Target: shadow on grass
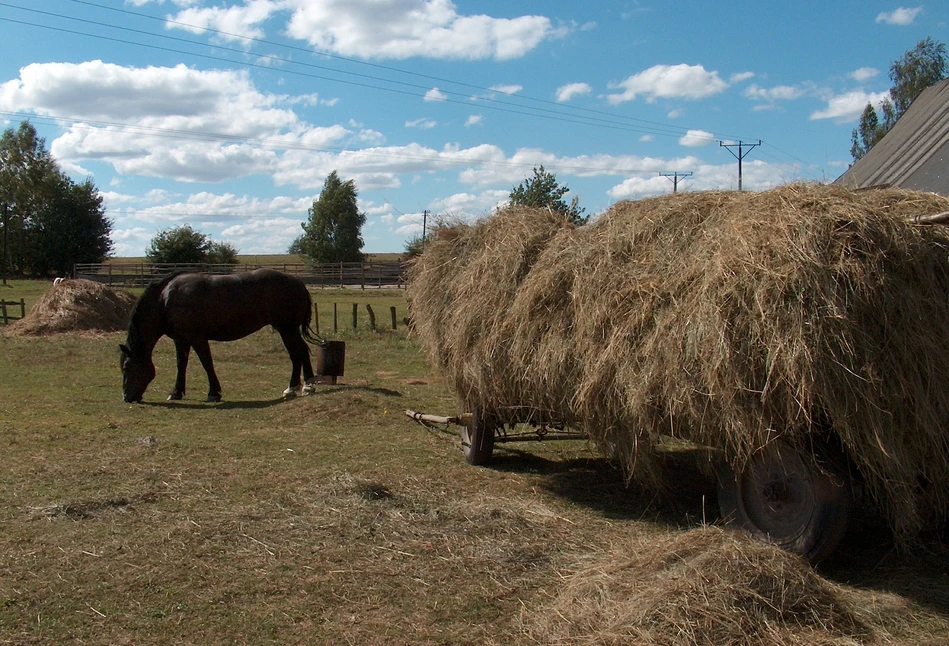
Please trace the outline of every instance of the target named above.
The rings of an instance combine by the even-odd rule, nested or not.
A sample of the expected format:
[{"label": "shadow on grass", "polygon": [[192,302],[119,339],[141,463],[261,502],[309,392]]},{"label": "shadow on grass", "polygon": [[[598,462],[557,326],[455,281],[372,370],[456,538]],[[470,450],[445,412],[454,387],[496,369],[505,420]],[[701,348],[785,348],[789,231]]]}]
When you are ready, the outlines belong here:
[{"label": "shadow on grass", "polygon": [[892,533],[884,520],[870,509],[859,507],[850,522],[847,533],[839,547],[819,568],[822,575],[837,582],[856,587],[897,594],[943,615],[949,614],[949,539],[944,530],[930,532],[922,536],[916,545],[901,547],[895,542]]},{"label": "shadow on grass", "polygon": [[[536,475],[542,488],[571,501],[598,511],[606,517],[618,520],[645,520],[676,529],[689,529],[705,524],[721,523],[714,478],[700,467],[709,455],[701,449],[666,453],[661,462],[661,484],[656,487],[627,482],[621,468],[608,460],[594,457],[563,460],[551,460],[508,445],[499,445],[489,468],[500,471]],[[860,503],[854,511],[847,533],[838,549],[817,568],[821,575],[840,584],[899,595],[937,613],[949,615],[949,527],[923,536],[919,544],[905,548],[898,547],[885,521],[865,503]]]},{"label": "shadow on grass", "polygon": [[627,483],[623,470],[616,464],[606,459],[594,457],[563,460],[550,460],[519,449],[504,446],[496,451],[490,468],[501,471],[537,474],[540,478],[540,486],[557,495],[576,503],[596,510],[608,518],[620,520],[647,520],[676,528],[687,528],[715,522],[719,519],[714,479],[698,467],[699,461],[708,457],[705,451],[678,451],[664,455],[659,464],[661,471],[660,484],[652,488],[635,482]]},{"label": "shadow on grass", "polygon": [[391,389],[358,385],[340,385],[328,387],[318,387],[314,394],[288,398],[283,397],[267,400],[233,401],[227,400],[219,402],[185,401],[141,401],[142,405],[167,408],[203,409],[210,407],[222,409],[263,409],[291,402],[295,400],[340,392],[362,391],[389,397],[402,397],[402,393]]},{"label": "shadow on grass", "polygon": [[228,409],[263,409],[272,407],[290,401],[283,398],[271,399],[273,400],[243,401],[201,402],[175,401],[142,401],[141,405],[172,409],[198,409],[215,408],[227,410]]}]

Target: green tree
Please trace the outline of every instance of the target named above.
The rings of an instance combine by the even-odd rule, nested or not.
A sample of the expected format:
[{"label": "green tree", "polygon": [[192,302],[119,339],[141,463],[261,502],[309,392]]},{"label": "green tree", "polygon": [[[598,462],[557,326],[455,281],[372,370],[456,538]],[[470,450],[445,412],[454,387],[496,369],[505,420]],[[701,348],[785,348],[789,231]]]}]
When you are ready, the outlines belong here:
[{"label": "green tree", "polygon": [[73,263],[99,263],[111,253],[113,244],[110,237],[112,223],[104,214],[101,195],[89,178],[79,185],[66,178],[62,178],[63,185],[56,191],[55,196],[34,214],[28,238],[29,255],[33,273],[44,275],[55,273],[61,275],[71,275]]},{"label": "green tree", "polygon": [[404,251],[406,259],[411,259],[421,255],[428,241],[420,235],[416,235],[405,242]]},{"label": "green tree", "polygon": [[571,222],[578,225],[584,224],[588,218],[582,215],[585,209],[579,207],[577,197],[573,198],[569,205],[562,198],[569,192],[569,188],[565,186],[560,186],[554,174],[546,171],[542,165],[533,169],[533,176],[512,189],[509,196],[511,205],[520,205],[541,208],[549,208],[553,211],[561,213]]},{"label": "green tree", "polygon": [[5,274],[8,269],[18,274],[28,273],[44,275],[52,270],[63,274],[70,273],[75,262],[101,262],[112,250],[111,234],[112,222],[105,216],[101,197],[90,178],[78,185],[61,171],[32,124],[24,120],[17,129],[7,128],[0,137],[0,223],[2,237],[2,266]]},{"label": "green tree", "polygon": [[862,115],[858,127],[852,131],[851,153],[855,161],[859,159],[887,134],[896,122],[909,108],[913,101],[928,87],[946,78],[947,74],[947,52],[946,45],[929,37],[918,42],[915,48],[904,53],[901,58],[893,62],[890,68],[889,78],[893,84],[886,99],[881,103],[882,121],[873,105],[868,103]]},{"label": "green tree", "polygon": [[366,221],[366,215],[358,211],[357,198],[358,194],[353,180],[342,181],[335,170],[326,179],[320,195],[308,211],[308,221],[301,224],[304,232],[299,246],[313,263],[352,262],[359,262],[363,260],[362,248],[364,244],[361,230]]},{"label": "green tree", "polygon": [[146,257],[150,262],[156,263],[200,264],[207,263],[212,243],[207,236],[192,229],[191,225],[187,225],[165,229],[157,233],[152,239],[145,253]]},{"label": "green tree", "polygon": [[211,242],[208,253],[208,262],[212,264],[221,264],[228,265],[237,264],[238,249],[228,242]]}]

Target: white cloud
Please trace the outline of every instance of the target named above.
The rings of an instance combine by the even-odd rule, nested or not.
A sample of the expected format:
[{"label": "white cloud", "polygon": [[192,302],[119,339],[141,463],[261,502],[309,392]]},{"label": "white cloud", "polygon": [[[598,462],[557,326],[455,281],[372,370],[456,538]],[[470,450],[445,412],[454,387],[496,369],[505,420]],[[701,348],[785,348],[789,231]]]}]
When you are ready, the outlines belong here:
[{"label": "white cloud", "polygon": [[487,190],[480,193],[470,193],[464,192],[455,194],[448,197],[435,200],[430,204],[430,209],[437,214],[453,217],[478,216],[488,212],[508,201],[510,190]]},{"label": "white cloud", "polygon": [[621,82],[614,82],[609,84],[610,89],[621,89],[622,93],[606,95],[609,102],[614,105],[633,100],[640,95],[647,95],[647,101],[652,102],[659,98],[668,98],[697,99],[706,98],[722,92],[728,87],[728,83],[721,79],[716,71],[709,72],[701,65],[678,64],[680,65],[658,65],[631,76]]},{"label": "white cloud", "polygon": [[523,86],[515,84],[503,84],[492,86],[488,89],[505,94],[512,95],[517,93],[523,90]]},{"label": "white cloud", "polygon": [[643,142],[650,142],[654,140],[654,136],[652,135],[647,134],[639,137],[638,141]]},{"label": "white cloud", "polygon": [[557,88],[556,95],[556,100],[559,102],[566,102],[577,96],[588,94],[592,91],[592,87],[589,84],[581,82],[576,82],[574,83],[570,83]]},{"label": "white cloud", "polygon": [[435,102],[444,101],[448,98],[446,94],[442,92],[436,87],[434,87],[426,92],[424,96],[424,101],[429,102]]},{"label": "white cloud", "polygon": [[465,123],[465,127],[470,127],[474,125],[477,125],[481,123],[483,119],[483,115],[477,114],[478,115],[473,114],[468,117]]},{"label": "white cloud", "polygon": [[796,86],[780,85],[769,88],[763,88],[753,83],[744,90],[743,95],[748,98],[771,103],[782,100],[793,100],[805,95],[805,91],[803,88]]},{"label": "white cloud", "polygon": [[380,145],[384,143],[386,139],[382,133],[371,129],[362,129],[357,134],[355,138],[358,142],[369,145]]},{"label": "white cloud", "polygon": [[167,27],[181,29],[193,33],[203,33],[208,29],[215,30],[211,39],[222,41],[237,41],[249,44],[246,39],[262,39],[266,34],[257,26],[269,18],[280,6],[273,0],[245,0],[245,4],[241,6],[201,8],[197,7],[186,9],[171,17],[166,24]]},{"label": "white cloud", "polygon": [[680,109],[675,109],[671,111],[667,114],[667,118],[671,119],[675,119],[679,118],[682,114],[682,110]]},{"label": "white cloud", "polygon": [[714,134],[703,130],[688,130],[687,133],[678,140],[679,144],[686,147],[701,147],[709,145],[716,141]]},{"label": "white cloud", "polygon": [[881,12],[876,18],[876,22],[886,24],[903,26],[912,24],[924,8],[920,7],[910,8],[900,7],[890,12]]},{"label": "white cloud", "polygon": [[850,73],[848,76],[858,82],[864,82],[879,75],[879,70],[871,67],[862,67]]},{"label": "white cloud", "polygon": [[437,126],[437,122],[433,120],[425,118],[421,118],[414,120],[405,122],[405,126],[410,128],[427,129],[431,129]]},{"label": "white cloud", "polygon": [[734,74],[729,77],[729,84],[735,84],[749,79],[754,77],[755,75],[753,72],[747,71]]},{"label": "white cloud", "polygon": [[813,112],[810,116],[810,120],[832,119],[837,123],[845,123],[858,119],[868,103],[878,106],[889,94],[888,92],[870,93],[859,91],[853,91],[844,94],[831,97],[827,100],[827,108]]},{"label": "white cloud", "polygon": [[313,48],[348,56],[384,59],[406,59],[412,57],[464,60],[509,60],[522,57],[545,40],[563,35],[563,28],[555,28],[548,17],[528,15],[511,18],[495,18],[485,15],[459,15],[451,0],[323,0],[319,2],[308,0],[285,0],[285,6],[294,11],[286,29],[289,36],[307,41]]},{"label": "white cloud", "polygon": [[647,178],[643,177],[632,177],[625,180],[620,184],[613,187],[606,192],[612,198],[617,200],[626,199],[635,199],[672,192],[672,185],[666,178],[656,175]]},{"label": "white cloud", "polygon": [[[737,189],[737,164],[712,165],[699,162],[694,158],[689,158],[690,163],[671,164],[662,172],[668,172],[668,168],[678,168],[687,169],[694,174],[684,182],[680,177],[678,190]],[[744,190],[763,190],[801,178],[793,176],[794,169],[780,169],[774,165],[758,160],[746,160],[743,165],[742,184]],[[672,192],[673,184],[670,178],[656,175],[651,177],[631,177],[608,190],[607,194],[614,199],[635,199]]]}]

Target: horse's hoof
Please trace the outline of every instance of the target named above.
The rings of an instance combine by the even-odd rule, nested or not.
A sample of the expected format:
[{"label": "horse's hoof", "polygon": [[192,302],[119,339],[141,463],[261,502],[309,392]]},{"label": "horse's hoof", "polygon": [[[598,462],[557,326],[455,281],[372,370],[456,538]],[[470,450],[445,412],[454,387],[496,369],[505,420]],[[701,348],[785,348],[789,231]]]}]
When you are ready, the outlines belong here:
[{"label": "horse's hoof", "polygon": [[207,397],[206,401],[216,403],[221,402],[221,398],[222,399],[220,394],[209,394]]},{"label": "horse's hoof", "polygon": [[167,400],[168,401],[175,401],[182,400],[183,398],[183,393],[179,393],[173,392],[168,395]]},{"label": "horse's hoof", "polygon": [[294,398],[296,395],[296,389],[292,388],[293,387],[288,387],[283,393],[284,398],[289,399]]},{"label": "horse's hoof", "polygon": [[312,394],[316,391],[315,390],[312,385],[308,384],[304,385],[301,390],[301,395],[308,395]]}]

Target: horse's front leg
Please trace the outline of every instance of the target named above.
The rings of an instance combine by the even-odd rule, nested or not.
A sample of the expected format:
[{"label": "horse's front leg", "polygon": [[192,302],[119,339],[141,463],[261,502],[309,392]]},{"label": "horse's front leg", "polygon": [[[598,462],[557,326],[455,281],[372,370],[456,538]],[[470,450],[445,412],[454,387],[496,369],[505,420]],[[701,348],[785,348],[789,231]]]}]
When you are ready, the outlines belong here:
[{"label": "horse's front leg", "polygon": [[212,402],[221,402],[221,385],[216,375],[213,364],[210,348],[207,340],[195,340],[192,344],[207,374],[209,386],[207,401]]},{"label": "horse's front leg", "polygon": [[167,401],[173,401],[183,399],[186,389],[186,373],[191,347],[189,343],[183,340],[174,339],[176,351],[177,373],[175,385],[173,390],[168,396]]}]

